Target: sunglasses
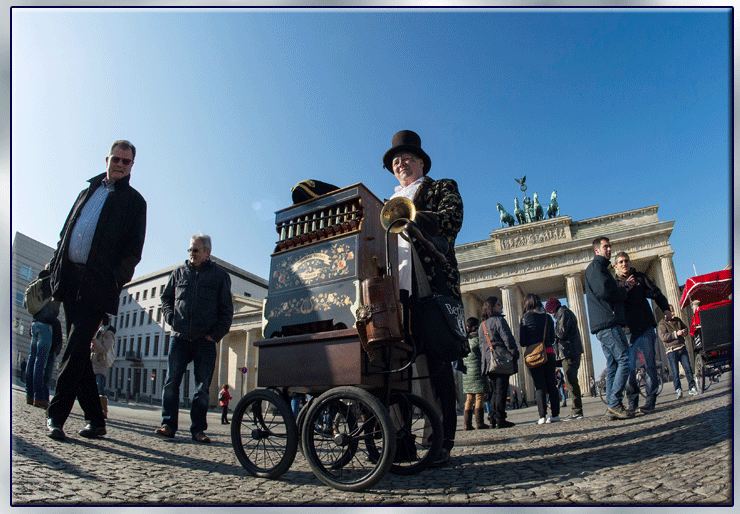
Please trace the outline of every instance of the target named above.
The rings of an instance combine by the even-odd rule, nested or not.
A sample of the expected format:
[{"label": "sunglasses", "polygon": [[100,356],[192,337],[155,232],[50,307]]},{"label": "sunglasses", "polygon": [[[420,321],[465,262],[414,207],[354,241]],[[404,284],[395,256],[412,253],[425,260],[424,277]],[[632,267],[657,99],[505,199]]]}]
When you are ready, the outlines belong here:
[{"label": "sunglasses", "polygon": [[134,161],[131,159],[123,158],[116,156],[111,156],[110,159],[112,163],[117,164],[121,161],[126,166],[132,163]]}]

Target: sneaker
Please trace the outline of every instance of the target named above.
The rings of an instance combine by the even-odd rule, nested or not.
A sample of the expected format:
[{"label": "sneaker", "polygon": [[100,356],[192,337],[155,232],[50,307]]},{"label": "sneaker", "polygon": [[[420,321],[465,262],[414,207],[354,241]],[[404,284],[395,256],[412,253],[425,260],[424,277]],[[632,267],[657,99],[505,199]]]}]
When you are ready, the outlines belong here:
[{"label": "sneaker", "polygon": [[107,432],[105,426],[96,426],[88,423],[85,427],[78,432],[81,436],[88,438],[93,439],[104,436]]},{"label": "sneaker", "polygon": [[698,395],[699,393],[696,387],[692,387],[689,391],[689,394],[694,395]]},{"label": "sneaker", "polygon": [[538,425],[545,424],[546,422],[546,418],[542,417],[544,418],[539,418],[539,420],[537,422]]},{"label": "sneaker", "polygon": [[677,399],[678,399],[682,398],[683,394],[681,389],[677,389],[676,391]]},{"label": "sneaker", "polygon": [[577,414],[571,413],[570,415],[563,419],[567,420],[574,420],[583,419],[583,414]]},{"label": "sneaker", "polygon": [[607,410],[612,419],[627,419],[633,417],[634,413],[627,411],[622,404],[618,404],[617,406],[613,407],[608,407]]},{"label": "sneaker", "polygon": [[552,416],[547,418],[546,423],[552,423],[561,421],[561,420],[559,416]]}]

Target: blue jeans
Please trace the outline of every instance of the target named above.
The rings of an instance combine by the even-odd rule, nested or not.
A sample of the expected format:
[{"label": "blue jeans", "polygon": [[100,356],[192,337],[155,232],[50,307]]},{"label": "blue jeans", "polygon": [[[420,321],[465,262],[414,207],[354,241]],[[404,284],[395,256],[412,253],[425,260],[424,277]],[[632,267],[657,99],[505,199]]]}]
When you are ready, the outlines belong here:
[{"label": "blue jeans", "polygon": [[630,354],[628,341],[622,327],[617,326],[606,329],[600,331],[595,334],[598,340],[601,342],[607,365],[606,372],[606,383],[607,407],[614,408],[621,404],[622,398],[629,374],[629,358]]},{"label": "blue jeans", "polygon": [[627,388],[627,395],[630,406],[636,407],[639,400],[639,389],[636,379],[636,374],[638,353],[642,353],[645,362],[646,372],[646,404],[654,406],[656,399],[658,388],[658,380],[655,359],[655,346],[656,336],[655,329],[650,328],[639,334],[630,334],[630,370]]},{"label": "blue jeans", "polygon": [[31,327],[31,334],[32,338],[29,358],[26,369],[26,393],[27,397],[40,401],[49,402],[48,380],[44,381],[47,364],[47,359],[49,355],[52,342],[52,326],[38,321],[33,321]]},{"label": "blue jeans", "polygon": [[106,378],[105,374],[96,374],[96,382],[99,396],[106,396],[105,393]]},{"label": "blue jeans", "polygon": [[671,352],[667,352],[667,357],[675,390],[681,390],[679,370],[678,366],[680,361],[685,373],[689,389],[695,387],[695,382],[692,370],[690,364],[690,359],[686,347],[682,348],[682,349]]},{"label": "blue jeans", "polygon": [[206,415],[209,407],[209,390],[215,365],[216,353],[216,343],[203,339],[191,341],[176,337],[173,340],[168,358],[168,371],[163,390],[162,402],[163,406],[162,411],[163,425],[168,425],[175,433],[178,428],[178,423],[180,386],[184,374],[189,363],[193,361],[193,369],[195,384],[195,391],[192,401],[190,414],[191,420],[190,432],[194,435],[207,429]]}]

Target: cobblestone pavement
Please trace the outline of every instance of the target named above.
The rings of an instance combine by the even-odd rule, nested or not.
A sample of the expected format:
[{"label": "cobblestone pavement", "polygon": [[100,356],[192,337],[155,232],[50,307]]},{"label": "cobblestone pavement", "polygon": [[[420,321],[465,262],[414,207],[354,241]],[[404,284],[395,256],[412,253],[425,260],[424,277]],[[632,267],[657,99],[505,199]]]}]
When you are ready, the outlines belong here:
[{"label": "cobblestone pavement", "polygon": [[89,441],[76,433],[85,424],[77,404],[64,427],[68,440],[59,443],[46,437],[43,411],[26,405],[22,389],[13,385],[12,422],[11,505],[35,505],[294,505],[383,505],[387,506],[518,505],[678,505],[729,506],[733,504],[732,461],[732,375],[728,373],[701,395],[676,399],[670,383],[664,389],[654,413],[617,422],[604,418],[605,406],[599,399],[585,398],[585,419],[537,426],[536,407],[509,411],[509,419],[517,423],[512,429],[459,431],[449,466],[409,476],[388,475],[370,490],[358,493],[342,492],[324,485],[315,477],[300,452],[290,470],[276,480],[254,478],[239,464],[231,445],[229,425],[220,425],[220,411],[208,413],[210,446],[190,440],[188,411],[181,410],[180,419],[185,425],[172,440],[153,435],[161,420],[159,408],[110,402],[107,437]]}]

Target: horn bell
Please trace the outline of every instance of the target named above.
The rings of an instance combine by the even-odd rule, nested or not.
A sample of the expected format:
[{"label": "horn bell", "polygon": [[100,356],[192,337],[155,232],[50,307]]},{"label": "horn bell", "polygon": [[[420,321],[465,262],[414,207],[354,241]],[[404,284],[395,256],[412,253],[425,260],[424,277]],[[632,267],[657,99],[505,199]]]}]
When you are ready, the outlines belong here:
[{"label": "horn bell", "polygon": [[[413,221],[416,216],[416,207],[410,199],[403,197],[397,197],[386,202],[383,207],[380,213],[380,221],[382,226],[386,231],[397,219],[406,219]],[[403,231],[404,225],[399,224],[390,229],[390,233],[399,233]]]}]

